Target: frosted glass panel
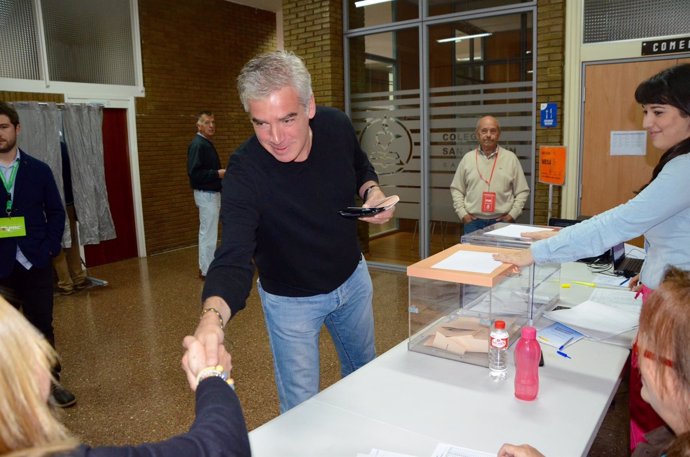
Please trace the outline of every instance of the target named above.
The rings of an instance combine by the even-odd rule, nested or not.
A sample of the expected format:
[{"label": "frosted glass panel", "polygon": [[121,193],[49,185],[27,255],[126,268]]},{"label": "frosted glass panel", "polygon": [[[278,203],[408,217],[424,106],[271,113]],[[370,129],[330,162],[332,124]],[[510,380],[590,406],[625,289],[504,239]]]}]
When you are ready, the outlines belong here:
[{"label": "frosted glass panel", "polygon": [[34,17],[34,12],[31,0],[1,0],[0,5],[0,77],[28,79],[36,80],[41,78],[40,74],[36,32]]},{"label": "frosted glass panel", "polygon": [[43,18],[46,36],[48,65],[51,80],[56,81],[126,85],[135,85],[132,31],[129,0],[59,0],[41,0]]}]

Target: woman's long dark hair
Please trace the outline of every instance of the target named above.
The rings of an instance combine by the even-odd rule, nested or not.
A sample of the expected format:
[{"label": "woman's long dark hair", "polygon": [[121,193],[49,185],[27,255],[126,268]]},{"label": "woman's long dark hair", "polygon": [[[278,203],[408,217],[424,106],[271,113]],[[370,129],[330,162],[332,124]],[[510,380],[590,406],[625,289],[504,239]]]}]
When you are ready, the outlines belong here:
[{"label": "woman's long dark hair", "polygon": [[[641,83],[636,89],[635,96],[636,101],[641,104],[664,104],[673,106],[681,111],[681,115],[690,117],[690,64],[682,64],[664,70]],[[640,191],[655,179],[669,161],[679,156],[690,152],[690,137],[669,148],[660,158],[654,169],[650,180]]]}]

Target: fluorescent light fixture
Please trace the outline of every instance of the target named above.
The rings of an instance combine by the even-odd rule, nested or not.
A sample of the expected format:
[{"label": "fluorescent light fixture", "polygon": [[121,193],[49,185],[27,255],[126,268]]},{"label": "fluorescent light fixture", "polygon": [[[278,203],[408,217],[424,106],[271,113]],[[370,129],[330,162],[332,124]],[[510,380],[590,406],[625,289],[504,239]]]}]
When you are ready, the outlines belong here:
[{"label": "fluorescent light fixture", "polygon": [[355,2],[355,7],[360,8],[358,7],[363,7],[376,4],[388,2],[393,1],[391,0],[361,0]]},{"label": "fluorescent light fixture", "polygon": [[440,39],[436,41],[439,43],[454,42],[458,42],[464,40],[473,38],[477,38],[484,37],[492,35],[492,33],[480,33],[482,34],[468,35],[455,37]]}]

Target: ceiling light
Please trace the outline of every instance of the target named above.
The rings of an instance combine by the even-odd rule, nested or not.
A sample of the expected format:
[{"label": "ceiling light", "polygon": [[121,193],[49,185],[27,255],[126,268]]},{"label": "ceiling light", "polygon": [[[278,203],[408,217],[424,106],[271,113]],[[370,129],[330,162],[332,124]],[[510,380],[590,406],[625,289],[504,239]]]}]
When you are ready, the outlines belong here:
[{"label": "ceiling light", "polygon": [[376,4],[388,2],[393,1],[391,0],[361,0],[355,2],[355,7],[363,7]]},{"label": "ceiling light", "polygon": [[473,38],[477,38],[484,37],[492,35],[492,33],[481,33],[479,34],[471,35],[467,35],[455,37],[440,39],[436,41],[439,43],[454,42],[458,42],[464,40]]}]

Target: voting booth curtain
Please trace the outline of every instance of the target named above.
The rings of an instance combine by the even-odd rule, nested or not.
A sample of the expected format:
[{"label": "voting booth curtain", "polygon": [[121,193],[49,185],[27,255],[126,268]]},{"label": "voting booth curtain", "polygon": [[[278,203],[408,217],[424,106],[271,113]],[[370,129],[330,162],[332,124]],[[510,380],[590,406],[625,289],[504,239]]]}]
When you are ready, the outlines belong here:
[{"label": "voting booth curtain", "polygon": [[[69,157],[75,210],[79,221],[79,239],[81,245],[96,244],[116,237],[115,229],[108,203],[103,156],[102,120],[102,105],[41,103],[35,102],[15,102],[14,106],[18,113],[22,132],[18,136],[19,147],[27,153],[47,163],[52,171],[64,205],[65,200],[62,174],[61,135],[66,144]],[[63,238],[63,247],[71,247],[70,225],[66,222]]]}]

